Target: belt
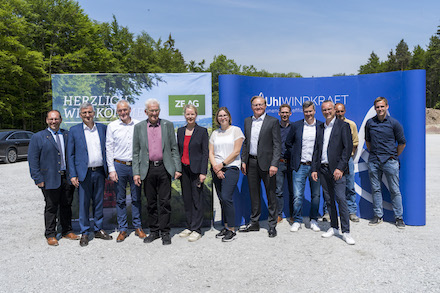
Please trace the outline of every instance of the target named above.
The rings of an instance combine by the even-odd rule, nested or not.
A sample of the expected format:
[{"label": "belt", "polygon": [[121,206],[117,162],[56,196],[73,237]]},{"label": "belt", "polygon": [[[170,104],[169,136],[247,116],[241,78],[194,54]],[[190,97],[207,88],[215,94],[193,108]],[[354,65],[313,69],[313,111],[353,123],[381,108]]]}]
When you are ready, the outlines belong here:
[{"label": "belt", "polygon": [[256,159],[257,160],[258,159],[257,156],[251,155],[249,153],[249,158]]},{"label": "belt", "polygon": [[159,160],[161,161],[149,161],[149,164],[156,167],[163,165],[163,160]]},{"label": "belt", "polygon": [[324,168],[329,168],[329,164],[327,163],[321,163],[321,167]]},{"label": "belt", "polygon": [[93,172],[103,169],[103,166],[99,166],[97,167],[90,167],[87,169]]},{"label": "belt", "polygon": [[278,161],[285,163],[287,163],[287,159],[280,158],[280,160]]},{"label": "belt", "polygon": [[306,161],[308,162],[302,162],[299,164],[304,165],[310,166],[311,165],[311,161]]},{"label": "belt", "polygon": [[132,165],[132,161],[122,161],[115,159],[114,160],[115,162],[120,163],[125,165],[130,166]]}]

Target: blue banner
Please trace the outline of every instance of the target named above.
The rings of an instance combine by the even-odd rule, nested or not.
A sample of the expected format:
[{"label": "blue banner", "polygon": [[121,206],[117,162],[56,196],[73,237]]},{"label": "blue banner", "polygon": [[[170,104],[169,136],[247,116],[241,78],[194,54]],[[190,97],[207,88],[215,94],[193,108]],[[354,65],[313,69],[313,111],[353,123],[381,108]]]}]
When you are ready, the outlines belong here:
[{"label": "blue banner", "polygon": [[[405,222],[410,225],[425,225],[426,221],[425,147],[425,70],[414,70],[364,75],[314,78],[268,78],[231,75],[223,75],[219,77],[219,105],[228,107],[232,116],[233,124],[239,126],[243,129],[245,117],[253,115],[250,103],[251,96],[263,96],[267,102],[266,113],[279,119],[278,113],[280,104],[289,104],[292,108],[291,122],[303,119],[302,108],[302,103],[309,100],[315,103],[316,111],[316,119],[324,121],[320,107],[323,101],[331,100],[335,103],[343,103],[347,110],[346,117],[356,123],[359,131],[359,146],[355,158],[355,187],[357,194],[358,211],[360,216],[367,219],[373,217],[371,190],[366,163],[368,156],[365,143],[365,132],[364,127],[367,120],[376,114],[372,103],[379,95],[388,99],[389,106],[389,114],[398,120],[403,126],[408,144],[400,157],[401,168],[400,173],[400,186],[403,202]],[[243,223],[249,221],[250,203],[246,176],[241,175],[238,185],[237,193],[235,197],[237,221]],[[382,188],[384,199],[384,219],[390,221],[394,220],[386,178],[382,179]],[[306,190],[306,204],[310,204],[310,191]],[[262,192],[266,207],[267,202],[263,187]],[[267,217],[267,209],[262,212],[262,218]],[[287,201],[284,210],[288,211]],[[309,209],[305,205],[304,212]]]}]

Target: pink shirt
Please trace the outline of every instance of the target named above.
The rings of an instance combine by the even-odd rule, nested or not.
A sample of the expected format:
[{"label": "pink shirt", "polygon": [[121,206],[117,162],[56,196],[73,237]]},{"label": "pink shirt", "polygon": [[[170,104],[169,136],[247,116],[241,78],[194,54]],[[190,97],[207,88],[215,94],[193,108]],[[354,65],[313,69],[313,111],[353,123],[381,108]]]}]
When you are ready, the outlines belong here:
[{"label": "pink shirt", "polygon": [[157,124],[153,125],[148,120],[147,124],[148,146],[147,146],[149,150],[149,160],[152,161],[159,161],[163,160],[162,143],[160,120],[161,119],[159,119]]}]

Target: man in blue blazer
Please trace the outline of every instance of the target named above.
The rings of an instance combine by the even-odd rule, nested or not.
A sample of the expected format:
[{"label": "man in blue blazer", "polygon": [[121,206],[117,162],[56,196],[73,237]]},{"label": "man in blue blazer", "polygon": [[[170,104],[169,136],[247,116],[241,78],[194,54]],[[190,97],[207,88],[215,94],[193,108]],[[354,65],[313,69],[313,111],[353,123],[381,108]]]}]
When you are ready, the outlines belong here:
[{"label": "man in blue blazer", "polygon": [[309,180],[311,193],[310,222],[310,228],[316,232],[320,231],[317,221],[319,215],[320,191],[320,182],[312,180],[311,174],[312,170],[311,165],[315,148],[317,141],[318,130],[322,128],[322,122],[315,119],[316,112],[314,102],[307,101],[302,104],[303,110],[304,118],[292,124],[290,131],[285,142],[287,159],[290,159],[290,166],[293,171],[294,199],[293,204],[293,222],[290,231],[295,233],[300,229],[303,222],[302,211],[304,197],[304,193],[307,177]]},{"label": "man in blue blazer", "polygon": [[45,199],[45,209],[44,213],[45,223],[45,234],[48,244],[52,246],[58,246],[58,242],[56,238],[56,231],[57,213],[59,208],[59,221],[61,225],[63,238],[74,240],[78,240],[79,236],[73,233],[72,229],[71,220],[72,215],[71,206],[73,198],[74,187],[70,182],[67,173],[65,152],[67,143],[68,131],[59,128],[62,121],[60,112],[56,110],[52,110],[47,113],[46,121],[48,128],[37,133],[33,136],[30,142],[28,152],[28,160],[31,177],[37,186],[41,189]]},{"label": "man in blue blazer", "polygon": [[332,101],[328,100],[322,103],[321,108],[324,117],[326,121],[318,130],[316,147],[314,152],[312,164],[312,179],[318,181],[318,173],[323,188],[324,196],[327,206],[330,211],[331,226],[326,233],[322,234],[322,237],[327,238],[339,234],[338,221],[335,199],[338,204],[342,232],[344,241],[352,246],[355,242],[350,234],[349,217],[348,207],[345,196],[346,180],[345,174],[349,172],[348,165],[353,146],[351,132],[349,124],[339,119],[336,119],[335,105]]},{"label": "man in blue blazer", "polygon": [[80,113],[83,123],[71,127],[67,151],[70,176],[72,184],[78,188],[79,200],[79,219],[82,236],[81,235],[80,246],[87,246],[89,241],[89,231],[90,227],[89,216],[90,199],[93,203],[94,227],[95,237],[109,241],[113,237],[103,230],[103,201],[105,182],[108,172],[106,161],[106,151],[105,147],[106,139],[106,125],[93,122],[95,113],[92,103],[84,102],[80,107]]}]

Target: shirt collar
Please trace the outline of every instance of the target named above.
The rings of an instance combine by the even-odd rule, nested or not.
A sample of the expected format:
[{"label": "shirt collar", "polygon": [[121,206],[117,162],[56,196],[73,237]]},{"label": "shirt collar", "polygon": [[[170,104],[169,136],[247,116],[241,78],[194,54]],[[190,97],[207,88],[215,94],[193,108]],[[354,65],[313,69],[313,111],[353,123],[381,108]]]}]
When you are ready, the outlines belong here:
[{"label": "shirt collar", "polygon": [[122,125],[133,125],[134,123],[133,119],[132,117],[130,123],[127,124],[125,123],[119,118],[119,124]]},{"label": "shirt collar", "polygon": [[83,124],[83,129],[86,130],[94,131],[96,128],[96,124],[95,122],[92,128],[89,128],[84,122]]},{"label": "shirt collar", "polygon": [[266,112],[263,114],[258,118],[256,118],[253,114],[252,119],[253,121],[257,121],[262,120],[263,122],[266,116]]},{"label": "shirt collar", "polygon": [[304,125],[311,126],[315,126],[316,124],[316,118],[315,118],[312,124],[307,123],[307,122],[304,118]]},{"label": "shirt collar", "polygon": [[157,127],[161,125],[161,120],[159,117],[157,124],[155,125],[151,124],[149,120],[147,118],[147,126],[150,127]]},{"label": "shirt collar", "polygon": [[325,128],[329,127],[333,127],[334,124],[336,119],[336,116],[335,116],[328,125],[325,123],[324,124]]},{"label": "shirt collar", "polygon": [[61,129],[60,129],[56,132],[54,132],[50,127],[46,128],[49,130],[52,135],[62,134],[61,131]]}]

